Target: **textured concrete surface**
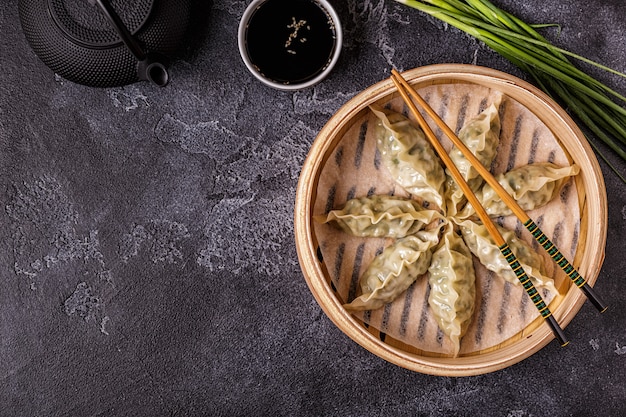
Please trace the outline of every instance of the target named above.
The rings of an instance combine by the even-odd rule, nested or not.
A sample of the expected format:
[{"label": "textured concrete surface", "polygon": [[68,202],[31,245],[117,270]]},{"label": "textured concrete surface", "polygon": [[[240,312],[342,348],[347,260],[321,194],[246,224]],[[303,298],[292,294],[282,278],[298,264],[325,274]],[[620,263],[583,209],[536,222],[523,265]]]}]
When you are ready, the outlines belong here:
[{"label": "textured concrete surface", "polygon": [[[625,285],[626,186],[601,162],[608,192],[609,224],[606,257],[596,288],[612,307],[602,316],[587,302],[566,330],[573,343],[565,349],[553,342],[529,359],[496,373],[468,378],[434,377],[408,371],[379,359],[344,336],[320,310],[303,280],[294,246],[292,213],[300,168],[318,131],[340,106],[357,93],[388,76],[392,66],[402,70],[433,63],[472,63],[526,76],[477,41],[418,12],[388,0],[333,1],[344,25],[345,44],[339,64],[327,80],[313,88],[291,93],[272,90],[256,81],[246,70],[237,50],[237,25],[248,1],[206,1],[197,14],[202,20],[186,53],[171,67],[172,84],[162,89],[143,83],[118,88],[94,89],[74,84],[54,75],[33,53],[20,30],[16,0],[6,0],[0,10],[0,334],[0,416],[388,416],[488,415],[514,417],[546,415],[560,416],[623,415],[626,410],[626,328]],[[626,71],[626,4],[618,0],[573,0],[562,2],[499,0],[498,4],[531,22],[559,22],[562,32],[545,31],[557,43],[622,71]],[[626,82],[594,71],[624,93]],[[609,158],[625,174],[626,164],[609,154]]]}]

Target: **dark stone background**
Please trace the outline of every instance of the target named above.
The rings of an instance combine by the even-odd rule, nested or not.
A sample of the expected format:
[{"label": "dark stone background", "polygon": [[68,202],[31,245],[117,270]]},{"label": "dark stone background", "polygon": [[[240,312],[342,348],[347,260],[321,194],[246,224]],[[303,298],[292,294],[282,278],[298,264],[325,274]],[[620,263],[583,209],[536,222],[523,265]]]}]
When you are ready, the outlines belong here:
[{"label": "dark stone background", "polygon": [[[33,54],[20,29],[16,0],[5,0],[0,10],[0,307],[0,416],[390,416],[487,415],[504,417],[622,415],[626,410],[626,334],[625,277],[626,187],[603,163],[609,206],[608,240],[604,265],[596,287],[611,306],[602,316],[587,302],[566,330],[572,342],[566,349],[552,343],[528,359],[506,369],[477,377],[451,378],[427,376],[388,364],[345,337],[320,310],[301,275],[294,244],[292,214],[299,171],[317,132],[341,105],[363,89],[387,77],[392,66],[402,70],[435,63],[474,63],[526,77],[506,61],[470,37],[391,0],[332,1],[343,21],[345,40],[341,60],[329,78],[314,88],[292,93],[273,90],[256,81],[246,70],[237,50],[237,25],[248,1],[205,1],[196,16],[201,20],[184,56],[171,67],[172,84],[163,89],[142,83],[119,88],[96,89],[77,85],[56,76]],[[554,28],[544,31],[558,44],[622,71],[626,70],[626,3],[620,0],[496,0],[497,4],[531,22],[560,22],[560,36]],[[626,83],[614,76],[592,71],[624,93]],[[626,173],[626,163],[609,154],[622,173]]]}]

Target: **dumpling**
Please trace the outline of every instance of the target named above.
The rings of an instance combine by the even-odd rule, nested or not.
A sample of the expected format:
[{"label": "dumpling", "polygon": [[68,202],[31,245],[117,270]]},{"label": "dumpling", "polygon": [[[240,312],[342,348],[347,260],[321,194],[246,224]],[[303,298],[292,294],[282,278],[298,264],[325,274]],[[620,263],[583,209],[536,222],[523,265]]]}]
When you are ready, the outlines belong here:
[{"label": "dumpling", "polygon": [[440,247],[433,253],[429,270],[429,276],[430,292],[428,300],[432,312],[442,332],[448,336],[452,342],[454,347],[453,353],[455,357],[459,354],[460,346],[460,341],[467,330],[472,318],[474,310],[476,290],[475,285],[476,278],[471,253],[461,237],[455,231],[452,223],[448,223]]},{"label": "dumpling", "polygon": [[[462,237],[470,250],[486,268],[496,273],[509,282],[515,285],[520,285],[519,280],[493,240],[485,226],[469,220],[458,223],[462,232]],[[516,237],[515,232],[496,225],[501,234],[517,258],[520,264],[533,284],[537,289],[544,288],[556,294],[556,289],[552,278],[545,276],[545,270],[543,266],[543,259],[528,243]]]},{"label": "dumpling", "polygon": [[381,155],[381,159],[389,171],[393,179],[407,191],[441,207],[443,203],[443,186],[445,179],[445,174],[440,160],[435,151],[427,140],[422,130],[402,114],[383,108],[371,106],[371,110],[378,118],[376,132],[377,148]]},{"label": "dumpling", "polygon": [[348,304],[343,305],[347,310],[354,311],[377,309],[392,301],[408,288],[418,277],[426,272],[431,261],[432,249],[438,242],[439,228],[424,230],[395,241],[372,261],[360,279],[361,295]]},{"label": "dumpling", "polygon": [[436,218],[442,218],[436,210],[427,210],[420,206],[417,201],[391,196],[381,195],[377,196],[355,198],[347,201],[342,209],[330,211],[326,216],[317,216],[316,220],[322,223],[335,222],[346,232],[356,237],[382,237],[399,238],[417,232]]},{"label": "dumpling", "polygon": [[[524,211],[532,210],[543,206],[553,199],[570,176],[577,175],[580,170],[577,165],[559,167],[552,163],[547,162],[525,165],[496,176],[498,182],[516,201]],[[488,214],[492,217],[509,215],[513,213],[489,184],[485,184],[476,195]],[[475,211],[469,204],[464,208],[462,217],[466,217]]]},{"label": "dumpling", "polygon": [[[502,94],[498,93],[494,97],[492,103],[482,112],[463,126],[459,132],[458,137],[485,167],[489,169],[495,157],[499,143],[501,124],[499,116],[499,108],[502,98]],[[469,186],[475,192],[480,188],[484,181],[477,171],[458,148],[454,146],[448,154]],[[446,210],[448,215],[455,215],[459,207],[466,199],[461,189],[446,169],[447,176],[446,185]]]}]

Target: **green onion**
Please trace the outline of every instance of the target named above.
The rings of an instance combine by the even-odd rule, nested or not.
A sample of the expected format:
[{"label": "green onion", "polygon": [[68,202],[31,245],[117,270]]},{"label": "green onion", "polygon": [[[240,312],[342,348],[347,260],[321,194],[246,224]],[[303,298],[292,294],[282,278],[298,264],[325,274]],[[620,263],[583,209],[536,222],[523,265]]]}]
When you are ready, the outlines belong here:
[{"label": "green onion", "polygon": [[[626,97],[576,67],[568,58],[572,58],[626,78],[625,74],[551,44],[536,29],[553,25],[530,25],[511,14],[497,7],[488,0],[395,0],[401,3],[426,13],[474,37],[529,74],[540,88],[552,97],[566,106],[567,110],[621,158],[626,162],[626,110],[623,106],[626,101]],[[626,184],[626,180],[607,159],[590,139],[589,142],[594,150],[620,178]]]}]

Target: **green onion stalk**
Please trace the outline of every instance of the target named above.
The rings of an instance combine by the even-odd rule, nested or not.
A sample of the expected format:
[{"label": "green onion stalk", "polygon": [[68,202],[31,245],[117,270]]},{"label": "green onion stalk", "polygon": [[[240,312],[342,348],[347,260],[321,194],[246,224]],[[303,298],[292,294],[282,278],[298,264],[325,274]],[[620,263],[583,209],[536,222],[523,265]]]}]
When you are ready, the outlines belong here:
[{"label": "green onion stalk", "polygon": [[[570,58],[581,61],[622,77],[626,75],[596,62],[553,45],[536,30],[540,28],[553,25],[530,25],[511,14],[497,7],[488,0],[394,0],[398,2],[426,13],[474,37],[510,61],[531,76],[540,89],[564,105],[568,111],[620,157],[626,161],[626,110],[623,106],[626,102],[626,97],[620,94],[572,64]],[[625,184],[626,180],[616,169],[593,142],[588,140],[595,151]]]}]

